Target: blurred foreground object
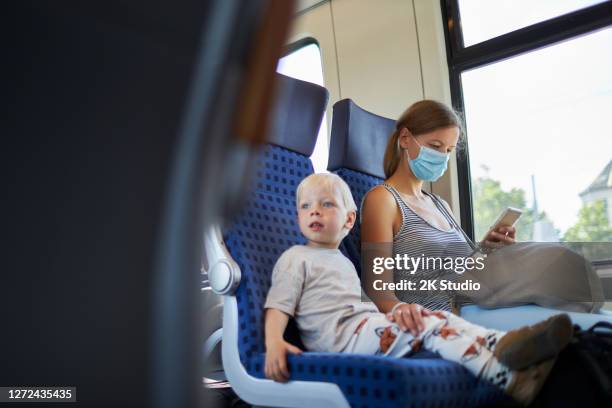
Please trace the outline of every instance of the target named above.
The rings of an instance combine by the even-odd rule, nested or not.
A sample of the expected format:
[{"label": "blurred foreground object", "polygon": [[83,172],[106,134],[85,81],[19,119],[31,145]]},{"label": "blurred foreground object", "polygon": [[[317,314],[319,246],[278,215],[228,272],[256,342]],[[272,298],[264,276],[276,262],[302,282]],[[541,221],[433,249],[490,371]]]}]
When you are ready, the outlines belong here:
[{"label": "blurred foreground object", "polygon": [[[239,180],[246,174],[251,150],[265,135],[236,134],[236,126],[246,117],[257,117],[257,129],[265,128],[270,106],[273,74],[291,16],[293,2],[256,0],[250,1],[125,2],[109,1],[16,2],[6,6],[1,18],[4,77],[1,163],[3,183],[2,212],[7,215],[2,234],[3,261],[1,315],[6,328],[2,335],[0,385],[64,385],[77,387],[77,400],[85,406],[202,406],[199,331],[200,258],[203,227],[227,208],[227,199],[238,202],[236,185],[223,179],[228,174]],[[254,85],[265,88],[265,92],[252,90]]]}]

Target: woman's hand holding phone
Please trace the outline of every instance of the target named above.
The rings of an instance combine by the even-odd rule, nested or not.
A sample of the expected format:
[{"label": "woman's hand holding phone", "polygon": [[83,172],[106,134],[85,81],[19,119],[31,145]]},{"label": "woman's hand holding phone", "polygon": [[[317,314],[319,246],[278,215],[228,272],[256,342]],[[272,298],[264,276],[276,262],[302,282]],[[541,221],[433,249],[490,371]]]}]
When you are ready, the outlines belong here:
[{"label": "woman's hand holding phone", "polygon": [[481,241],[481,246],[488,248],[499,248],[506,245],[510,245],[516,243],[516,231],[515,224],[522,214],[522,211],[508,206],[500,215]]},{"label": "woman's hand holding phone", "polygon": [[485,237],[481,243],[484,246],[490,248],[497,248],[501,247],[505,245],[510,245],[516,243],[516,228],[512,226],[501,226],[497,228],[490,231]]}]

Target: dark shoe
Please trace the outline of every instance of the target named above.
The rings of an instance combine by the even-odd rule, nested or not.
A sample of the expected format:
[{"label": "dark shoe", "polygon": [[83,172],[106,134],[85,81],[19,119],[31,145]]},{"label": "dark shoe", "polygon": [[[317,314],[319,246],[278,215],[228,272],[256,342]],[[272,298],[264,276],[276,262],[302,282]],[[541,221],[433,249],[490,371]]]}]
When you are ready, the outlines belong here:
[{"label": "dark shoe", "polygon": [[551,358],[557,355],[562,349],[566,347],[572,336],[573,330],[571,320],[567,314],[560,314],[551,317],[537,324],[510,331],[500,339],[496,346],[493,354],[500,362],[512,370],[522,370],[532,365]]},{"label": "dark shoe", "polygon": [[505,392],[519,403],[526,406],[530,404],[539,393],[554,365],[556,358],[553,358],[532,366],[524,370],[514,372],[512,381]]}]

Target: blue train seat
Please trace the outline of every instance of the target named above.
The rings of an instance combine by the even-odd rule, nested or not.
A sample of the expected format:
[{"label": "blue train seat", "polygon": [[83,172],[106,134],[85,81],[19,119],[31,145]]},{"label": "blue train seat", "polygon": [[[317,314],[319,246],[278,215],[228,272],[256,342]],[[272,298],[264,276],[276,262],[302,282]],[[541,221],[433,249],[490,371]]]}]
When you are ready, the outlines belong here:
[{"label": "blue train seat", "polygon": [[[386,143],[395,125],[395,121],[371,113],[361,108],[348,98],[334,103],[328,170],[336,173],[347,181],[358,207],[367,191],[384,180],[384,172],[382,166]],[[500,330],[509,330],[537,322],[560,312],[561,311],[534,305],[525,305],[508,308],[484,309],[474,305],[467,305],[462,308],[461,315],[471,322]],[[360,229],[358,221],[350,234],[343,241],[341,249],[360,271]],[[612,321],[612,312],[603,310],[599,313],[593,314],[568,312],[573,322],[585,330],[598,321]]]},{"label": "blue train seat", "polygon": [[282,94],[270,144],[261,153],[260,164],[245,209],[222,236],[217,229],[205,233],[205,248],[210,264],[209,278],[213,289],[224,296],[222,358],[226,375],[239,397],[252,404],[268,406],[301,407],[323,406],[328,407],[388,407],[465,405],[476,406],[498,401],[504,395],[490,384],[478,381],[460,365],[436,358],[418,358],[402,359],[354,354],[307,352],[287,357],[292,380],[283,385],[264,378],[265,349],[263,304],[269,287],[272,268],[279,255],[290,246],[304,242],[296,223],[295,190],[300,180],[314,171],[309,156],[313,149],[318,128],[327,102],[327,90],[316,85],[282,77]]},{"label": "blue train seat", "polygon": [[[366,193],[375,186],[382,183],[384,179],[383,160],[386,143],[395,126],[395,121],[369,112],[361,108],[350,99],[343,99],[334,104],[333,111],[329,158],[327,169],[337,174],[345,180],[350,188],[358,209]],[[358,216],[355,225],[349,234],[343,241],[340,249],[354,263],[359,275],[361,271],[360,258],[360,221]]]}]

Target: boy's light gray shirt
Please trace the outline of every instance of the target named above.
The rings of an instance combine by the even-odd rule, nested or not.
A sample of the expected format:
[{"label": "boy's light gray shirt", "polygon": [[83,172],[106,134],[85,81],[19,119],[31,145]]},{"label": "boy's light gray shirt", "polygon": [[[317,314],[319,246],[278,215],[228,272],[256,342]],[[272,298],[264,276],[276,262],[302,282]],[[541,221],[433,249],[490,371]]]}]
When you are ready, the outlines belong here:
[{"label": "boy's light gray shirt", "polygon": [[295,318],[303,343],[309,351],[323,351],[340,352],[345,348],[360,321],[372,314],[380,313],[375,305],[369,302],[362,302],[362,290],[357,273],[352,263],[337,249],[314,248],[298,245],[292,247],[283,253],[275,265],[272,275],[272,282],[264,307],[278,309]]}]

